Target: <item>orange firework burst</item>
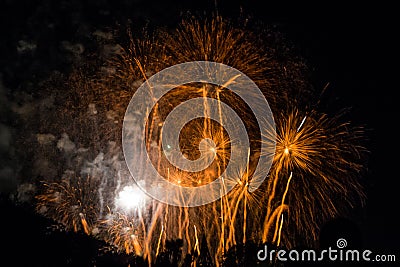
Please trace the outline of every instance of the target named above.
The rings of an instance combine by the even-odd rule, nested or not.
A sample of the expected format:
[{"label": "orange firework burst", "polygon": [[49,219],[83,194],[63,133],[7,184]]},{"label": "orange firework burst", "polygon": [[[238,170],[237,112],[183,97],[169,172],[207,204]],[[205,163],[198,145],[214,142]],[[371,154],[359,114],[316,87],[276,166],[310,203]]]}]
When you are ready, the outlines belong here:
[{"label": "orange firework burst", "polygon": [[117,252],[123,252],[129,255],[133,253],[142,256],[143,254],[143,232],[141,229],[140,220],[138,223],[138,220],[125,214],[119,213],[115,213],[117,214],[109,215],[108,219],[101,222],[100,227],[105,227],[104,240],[110,244],[115,248]]},{"label": "orange firework burst", "polygon": [[[346,210],[364,202],[365,198],[364,191],[359,179],[363,166],[366,149],[361,145],[364,138],[363,129],[352,125],[348,122],[342,122],[340,114],[330,118],[327,114],[319,114],[314,111],[307,113],[301,113],[297,108],[292,108],[288,111],[276,114],[277,134],[277,146],[273,165],[271,169],[268,187],[268,211],[264,223],[263,241],[268,241],[272,235],[275,241],[280,218],[283,210],[288,215],[285,224],[287,230],[284,235],[284,239],[287,246],[296,245],[296,241],[291,236],[307,233],[303,238],[308,243],[317,242],[319,231],[319,226],[324,222],[339,215],[345,214]],[[284,193],[286,198],[286,203],[280,202]]]},{"label": "orange firework burst", "polygon": [[98,215],[98,206],[97,187],[92,184],[90,177],[83,178],[81,177],[67,177],[70,179],[64,179],[60,182],[50,182],[52,183],[43,182],[44,189],[42,193],[36,196],[37,201],[37,205],[36,207],[38,212],[47,216],[62,224],[66,230],[72,230],[75,232],[82,231],[89,235],[96,222]]},{"label": "orange firework burst", "polygon": [[[67,84],[71,92],[67,94],[61,116],[72,123],[62,128],[85,146],[94,146],[90,155],[99,153],[110,141],[115,144],[112,164],[103,167],[101,159],[90,163],[110,177],[96,179],[95,185],[90,178],[71,177],[60,182],[45,183],[44,193],[37,196],[38,202],[37,210],[63,223],[67,228],[88,233],[95,228],[101,232],[95,235],[105,240],[119,251],[144,257],[151,263],[164,251],[169,240],[182,240],[182,258],[195,251],[199,255],[199,235],[208,244],[215,265],[219,266],[225,254],[235,246],[251,242],[257,244],[266,242],[291,247],[303,242],[314,245],[317,240],[321,224],[336,216],[344,214],[350,208],[362,202],[365,198],[359,178],[362,169],[365,149],[361,146],[363,130],[341,121],[342,117],[319,113],[315,110],[302,112],[299,94],[306,100],[312,91],[303,73],[306,69],[302,61],[280,51],[274,33],[264,40],[260,35],[250,31],[247,24],[238,26],[218,15],[209,20],[191,18],[183,20],[177,29],[170,31],[162,30],[136,38],[130,33],[128,43],[93,76],[88,77],[77,71],[70,76]],[[226,88],[208,84],[187,84],[176,87],[163,96],[151,111],[145,128],[146,146],[151,163],[165,179],[180,186],[194,187],[209,183],[220,177],[231,159],[231,140],[222,123],[206,118],[196,118],[182,128],[179,146],[187,159],[196,159],[201,156],[213,158],[213,163],[203,171],[195,173],[173,167],[166,157],[169,148],[162,146],[162,126],[168,114],[181,103],[192,98],[210,98],[230,106],[243,121],[249,136],[250,147],[246,156],[247,163],[232,176],[222,178],[223,186],[235,184],[232,190],[216,201],[199,207],[171,206],[140,195],[125,165],[116,160],[121,154],[121,123],[130,99],[140,85],[156,72],[179,63],[202,60],[219,62],[233,67],[244,73],[255,82],[271,105],[276,126],[265,130],[270,134],[266,140],[276,139],[276,148],[271,169],[264,183],[253,193],[249,189],[260,154],[260,130],[254,115],[244,101]],[[93,104],[97,111],[88,112],[88,106]],[[204,100],[204,115],[209,107]],[[226,120],[220,113],[220,122]],[[47,120],[43,125],[48,125],[52,120]],[[84,124],[89,128],[76,127]],[[102,213],[106,206],[109,212]],[[137,155],[139,164],[141,155]]]}]

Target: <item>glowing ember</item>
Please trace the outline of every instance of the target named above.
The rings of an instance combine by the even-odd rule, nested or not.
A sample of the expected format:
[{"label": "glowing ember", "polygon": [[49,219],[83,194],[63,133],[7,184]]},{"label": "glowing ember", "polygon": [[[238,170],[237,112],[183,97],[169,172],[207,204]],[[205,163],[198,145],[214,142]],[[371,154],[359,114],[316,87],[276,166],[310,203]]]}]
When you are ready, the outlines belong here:
[{"label": "glowing ember", "polygon": [[122,209],[125,211],[131,211],[138,208],[142,207],[144,205],[146,196],[140,189],[135,186],[125,186],[122,191],[120,191],[116,199],[115,203],[117,207],[118,208]]}]

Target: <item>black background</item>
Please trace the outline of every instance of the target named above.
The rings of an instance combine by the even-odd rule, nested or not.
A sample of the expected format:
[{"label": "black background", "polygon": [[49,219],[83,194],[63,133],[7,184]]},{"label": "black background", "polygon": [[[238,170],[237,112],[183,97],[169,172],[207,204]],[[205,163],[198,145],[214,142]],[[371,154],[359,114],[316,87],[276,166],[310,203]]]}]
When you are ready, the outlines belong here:
[{"label": "black background", "polygon": [[[46,1],[0,0],[0,71],[5,87],[9,90],[16,90],[28,80],[46,77],[48,71],[56,69],[63,71],[68,62],[58,52],[58,43],[63,40],[74,40],[80,25],[88,25],[92,29],[104,26],[114,26],[116,21],[123,21],[130,18],[149,22],[154,25],[174,26],[180,19],[181,12],[190,11],[196,14],[214,11],[216,6],[219,13],[227,17],[237,18],[241,11],[267,24],[277,24],[295,46],[312,70],[316,89],[330,82],[329,95],[339,107],[351,106],[351,117],[354,122],[365,125],[368,130],[368,148],[370,152],[365,180],[368,199],[363,209],[355,211],[355,218],[352,222],[353,230],[361,235],[360,240],[365,248],[388,254],[398,254],[400,236],[398,214],[398,156],[398,103],[395,93],[399,88],[397,80],[398,60],[396,56],[397,47],[394,42],[397,34],[395,7],[382,4],[341,4],[336,1],[329,2],[323,1],[316,5],[294,4],[282,1],[199,1],[190,3],[183,1]],[[79,249],[69,241],[52,239],[50,243],[46,243],[45,230],[40,226],[42,221],[24,209],[3,205],[1,212],[0,242],[6,247],[5,253],[0,253],[8,258],[9,252],[14,251],[21,256],[18,260],[39,257],[53,256],[62,259],[67,256],[53,247],[57,244],[66,244],[63,249]],[[16,50],[17,42],[23,38],[35,40],[38,44],[36,56],[20,58]],[[349,226],[338,223],[331,228],[337,234],[349,230]],[[54,31],[44,31],[48,22],[53,22],[56,26]],[[87,240],[88,244],[81,253],[93,253],[90,249],[91,240]]]}]

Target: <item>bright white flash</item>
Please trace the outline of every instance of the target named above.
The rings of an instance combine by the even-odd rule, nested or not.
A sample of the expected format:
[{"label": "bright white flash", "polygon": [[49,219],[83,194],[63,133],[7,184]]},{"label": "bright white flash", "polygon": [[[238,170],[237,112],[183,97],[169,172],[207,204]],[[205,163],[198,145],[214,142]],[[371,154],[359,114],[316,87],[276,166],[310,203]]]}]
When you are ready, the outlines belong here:
[{"label": "bright white flash", "polygon": [[122,191],[120,191],[117,198],[116,199],[116,206],[126,211],[130,211],[136,208],[136,209],[141,207],[144,205],[146,197],[145,193],[137,187],[135,186],[125,186]]}]

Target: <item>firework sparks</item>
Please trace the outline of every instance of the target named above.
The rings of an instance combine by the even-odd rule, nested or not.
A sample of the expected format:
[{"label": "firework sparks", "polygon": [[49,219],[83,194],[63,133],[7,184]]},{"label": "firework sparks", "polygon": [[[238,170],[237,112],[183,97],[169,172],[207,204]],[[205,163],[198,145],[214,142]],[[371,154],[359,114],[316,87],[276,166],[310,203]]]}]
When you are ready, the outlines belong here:
[{"label": "firework sparks", "polygon": [[[95,227],[100,232],[95,236],[103,239],[119,251],[144,257],[151,264],[165,251],[169,240],[182,240],[182,263],[185,256],[192,253],[200,255],[199,236],[204,236],[204,243],[209,244],[215,266],[219,266],[224,255],[233,247],[250,242],[257,244],[268,242],[289,247],[298,245],[297,235],[309,245],[317,241],[320,224],[344,212],[349,207],[363,201],[364,195],[358,177],[361,170],[364,148],[358,145],[362,139],[362,130],[336,117],[301,108],[295,87],[306,95],[310,94],[304,82],[296,87],[299,65],[294,63],[283,66],[271,49],[261,49],[269,45],[260,43],[261,38],[244,27],[235,27],[228,21],[218,16],[210,20],[185,19],[175,32],[160,31],[152,38],[135,39],[131,34],[129,45],[107,63],[112,73],[91,79],[74,72],[67,82],[73,92],[67,98],[62,116],[73,123],[62,128],[68,132],[75,133],[74,140],[80,140],[97,151],[105,149],[103,143],[114,142],[107,159],[103,157],[93,161],[89,178],[71,177],[60,182],[45,183],[44,192],[37,197],[38,203],[37,210],[58,221],[70,229],[90,234]],[[221,103],[228,104],[241,118],[249,134],[249,147],[245,154],[246,164],[224,179],[221,191],[234,184],[232,189],[217,201],[196,207],[188,207],[183,195],[175,201],[183,206],[173,206],[151,199],[134,184],[125,164],[118,160],[122,153],[120,135],[122,118],[133,92],[152,74],[179,63],[197,60],[214,61],[234,67],[247,75],[257,84],[272,107],[276,128],[261,129],[246,103],[223,86],[196,83],[181,85],[164,95],[149,113],[149,118],[144,131],[149,159],[168,182],[184,187],[198,187],[211,183],[224,172],[232,158],[231,152],[234,142],[224,127],[228,119],[222,113]],[[175,155],[170,144],[162,146],[163,126],[168,114],[181,103],[194,98],[203,98],[204,118],[193,119],[181,129],[180,150],[187,159],[194,160],[203,157],[212,163],[201,172],[189,172],[172,166],[168,159]],[[274,155],[272,166],[264,183],[254,192],[250,187],[260,155],[260,136],[263,131],[269,133],[265,140],[276,140],[275,151],[266,152]],[[218,102],[218,122],[207,117],[210,107],[205,98],[212,98]],[[93,135],[87,135],[78,125],[86,122]],[[135,154],[135,163],[139,165],[148,158]],[[90,103],[91,111],[96,106],[96,112],[86,112]],[[141,129],[136,129],[135,135],[142,135]],[[231,77],[232,82],[238,77]]]},{"label": "firework sparks", "polygon": [[[286,113],[282,113],[277,116],[277,144],[274,163],[270,173],[269,196],[268,208],[270,209],[267,213],[264,230],[263,240],[266,241],[270,228],[265,226],[275,220],[278,226],[279,213],[275,213],[273,201],[281,190],[289,202],[286,206],[282,196],[282,202],[279,206],[275,205],[276,211],[284,208],[289,210],[288,223],[296,225],[298,229],[308,232],[309,241],[317,240],[318,232],[318,225],[322,222],[344,212],[343,201],[350,207],[358,203],[363,203],[365,196],[360,183],[357,178],[362,167],[360,160],[365,149],[359,145],[362,138],[362,129],[358,127],[353,127],[347,122],[341,122],[339,116],[331,118],[327,115],[311,112],[307,117],[301,116],[299,111],[295,109]],[[294,178],[290,185],[290,190],[284,189],[285,177],[289,177],[288,186],[293,174]],[[271,228],[276,232],[276,226]],[[291,240],[285,240],[290,244]]]},{"label": "firework sparks", "polygon": [[45,183],[43,184],[45,188],[43,194],[37,196],[37,211],[51,217],[56,221],[64,225],[67,230],[72,230],[75,232],[82,231],[89,234],[97,219],[97,205],[98,201],[95,190],[96,190],[89,177],[85,178],[77,177],[73,177],[75,178],[62,180],[61,183]]}]

